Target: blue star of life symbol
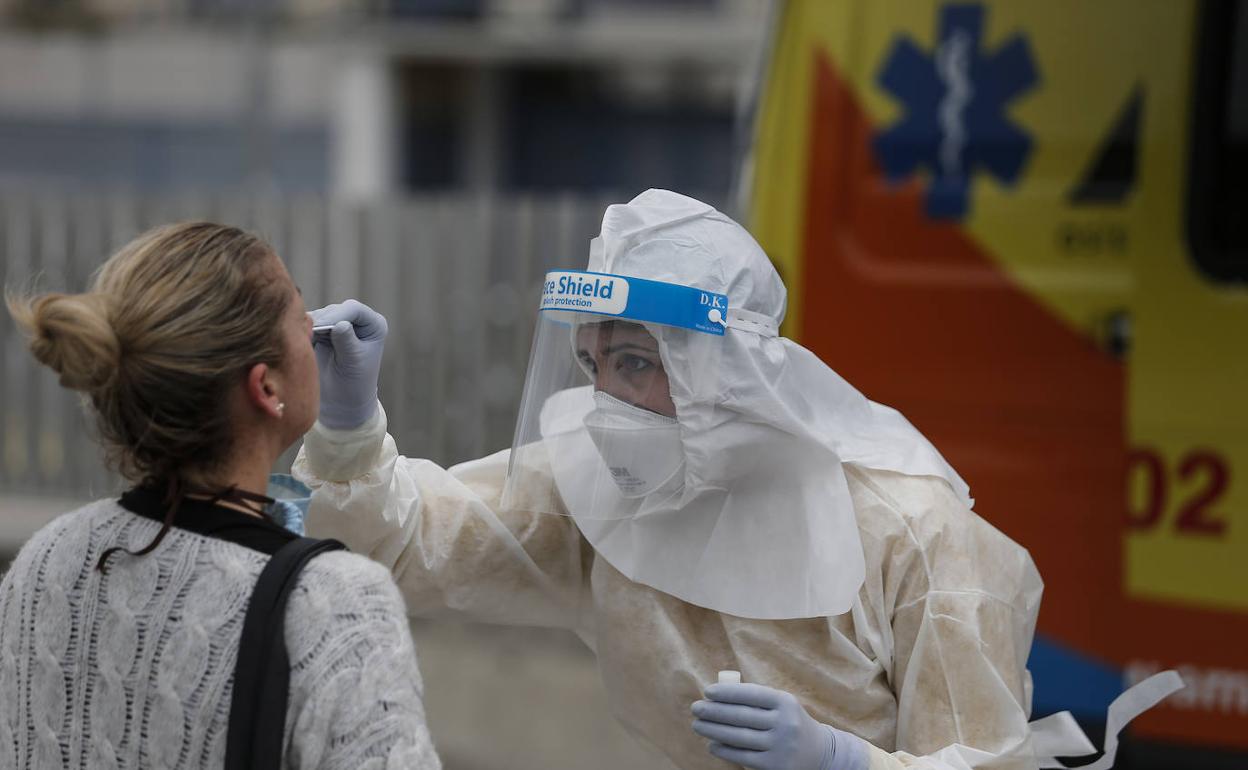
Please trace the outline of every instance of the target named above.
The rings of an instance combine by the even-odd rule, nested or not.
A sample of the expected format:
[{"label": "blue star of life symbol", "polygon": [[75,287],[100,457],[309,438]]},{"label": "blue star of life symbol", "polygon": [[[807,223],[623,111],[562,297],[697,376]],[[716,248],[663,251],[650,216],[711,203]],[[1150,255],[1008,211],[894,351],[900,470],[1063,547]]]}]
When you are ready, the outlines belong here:
[{"label": "blue star of life symbol", "polygon": [[1004,184],[1011,187],[1019,178],[1034,143],[1028,133],[1013,124],[1005,113],[1008,103],[1038,84],[1038,74],[1026,40],[1017,34],[989,55],[980,52],[985,9],[979,5],[949,5],[940,14],[938,42],[931,55],[924,54],[910,38],[897,39],[877,81],[905,106],[905,116],[875,137],[872,146],[887,178],[894,183],[905,180],[921,166],[927,166],[932,176],[924,201],[928,216],[944,219],[962,219],[968,211],[971,175],[979,167],[985,168]]}]

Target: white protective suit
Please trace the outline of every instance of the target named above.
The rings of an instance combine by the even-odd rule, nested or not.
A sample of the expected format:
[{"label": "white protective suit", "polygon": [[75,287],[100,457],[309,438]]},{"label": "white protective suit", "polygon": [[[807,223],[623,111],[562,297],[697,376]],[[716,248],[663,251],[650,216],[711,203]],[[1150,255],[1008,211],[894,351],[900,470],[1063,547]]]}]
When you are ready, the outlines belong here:
[{"label": "white protective suit", "polygon": [[[663,515],[634,521],[593,521],[545,513],[565,506],[548,465],[526,459],[507,482],[513,498],[505,510],[500,503],[510,458],[506,451],[446,470],[429,461],[401,457],[387,432],[384,412],[354,431],[311,430],[295,463],[295,475],[314,489],[306,525],[313,536],[338,538],[391,569],[414,617],[450,612],[480,621],[571,628],[596,652],[612,711],[629,730],[687,770],[727,768],[690,729],[689,708],[720,670],[738,669],[746,680],[795,694],[813,718],[868,741],[871,768],[1033,768],[1038,765],[1028,726],[1032,686],[1026,667],[1043,585],[1026,551],[972,512],[966,487],[928,443],[893,410],[873,404],[796,344],[774,336],[784,311],[784,288],[759,249],[756,254],[719,254],[715,265],[723,292],[763,334],[741,338],[742,361],[724,361],[741,381],[734,394],[744,417],[814,442],[826,455],[827,472],[842,491],[823,514],[807,494],[804,510],[789,510],[781,493],[763,514],[811,528],[810,539],[835,536],[860,541],[864,577],[802,598],[834,606],[841,596],[849,610],[819,617],[794,616],[791,601],[781,611],[683,583],[663,590],[681,551],[664,552],[661,570],[640,565],[649,549],[665,548]],[[591,249],[590,269],[629,274],[627,252],[650,235],[667,238],[701,220],[735,228],[758,250],[743,230],[708,206],[670,193],[651,191],[604,218],[603,236]],[[819,575],[809,554],[797,554],[802,580]],[[646,278],[696,283],[677,271]],[[672,371],[673,393],[680,414],[679,372]],[[818,532],[821,523],[838,521],[852,527]],[[804,391],[798,375],[823,379]],[[748,550],[749,539],[739,534],[728,541]],[[699,606],[676,596],[708,597]],[[749,551],[718,557],[750,560]],[[710,608],[739,607],[734,614]],[[687,560],[706,557],[686,550]]]}]

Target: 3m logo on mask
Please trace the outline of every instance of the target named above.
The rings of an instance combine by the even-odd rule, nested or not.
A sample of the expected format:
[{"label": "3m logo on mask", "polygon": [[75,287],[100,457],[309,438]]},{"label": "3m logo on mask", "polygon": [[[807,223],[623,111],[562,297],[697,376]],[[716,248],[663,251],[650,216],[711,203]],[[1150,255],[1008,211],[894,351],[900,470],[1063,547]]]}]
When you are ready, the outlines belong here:
[{"label": "3m logo on mask", "polygon": [[628,304],[629,284],[625,278],[589,273],[567,272],[549,272],[544,283],[540,309],[574,310],[614,315],[623,313]]}]

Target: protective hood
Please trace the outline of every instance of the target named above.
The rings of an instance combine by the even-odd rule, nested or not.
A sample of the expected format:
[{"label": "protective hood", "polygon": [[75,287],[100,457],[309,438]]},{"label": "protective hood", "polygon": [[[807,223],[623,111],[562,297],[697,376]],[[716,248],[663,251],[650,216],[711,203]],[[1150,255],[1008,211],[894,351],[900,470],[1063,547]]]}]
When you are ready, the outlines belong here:
[{"label": "protective hood", "polygon": [[771,619],[833,616],[849,610],[863,581],[863,557],[856,519],[843,472],[843,463],[944,479],[969,508],[969,488],[934,448],[898,411],[870,401],[803,347],[777,334],[785,313],[786,289],[765,253],[743,228],[705,203],[668,191],[650,189],[627,204],[608,207],[599,237],[592,241],[587,271],[691,287],[727,298],[726,331],[717,341],[713,368],[686,330],[658,324],[645,324],[658,344],[676,414],[683,483],[674,495],[669,484],[662,500],[642,507],[644,515],[603,516],[601,494],[589,499],[584,490],[590,467],[600,463],[584,421],[595,424],[594,387],[569,388],[543,401],[540,429],[562,500],[595,550],[625,576],[691,603],[736,616]]}]

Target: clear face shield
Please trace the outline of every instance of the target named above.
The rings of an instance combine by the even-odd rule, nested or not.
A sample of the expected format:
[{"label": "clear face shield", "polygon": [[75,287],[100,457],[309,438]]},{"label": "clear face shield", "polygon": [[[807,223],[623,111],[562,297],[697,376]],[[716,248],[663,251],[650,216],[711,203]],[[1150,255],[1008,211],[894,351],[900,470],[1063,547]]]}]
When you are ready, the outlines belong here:
[{"label": "clear face shield", "polygon": [[714,412],[728,298],[692,287],[600,273],[560,271],[547,274],[502,502],[503,508],[519,508],[598,519],[624,518],[677,509],[690,492],[687,475],[690,465],[687,435]]}]

